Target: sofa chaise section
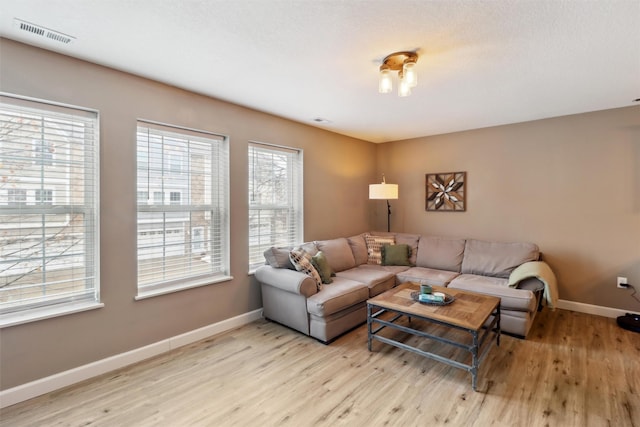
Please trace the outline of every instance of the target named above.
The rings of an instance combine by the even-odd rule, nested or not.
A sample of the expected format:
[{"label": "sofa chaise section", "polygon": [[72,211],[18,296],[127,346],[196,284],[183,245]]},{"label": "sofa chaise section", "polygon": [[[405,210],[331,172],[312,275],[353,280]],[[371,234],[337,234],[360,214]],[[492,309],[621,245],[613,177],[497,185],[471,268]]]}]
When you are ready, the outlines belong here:
[{"label": "sofa chaise section", "polygon": [[517,242],[511,243],[495,242],[470,239],[465,241],[465,248],[461,268],[461,274],[448,283],[448,287],[501,297],[501,328],[505,331],[512,334],[525,337],[530,330],[542,296],[543,284],[539,281],[529,281],[528,289],[522,288],[511,288],[508,284],[509,275],[519,266],[528,262],[537,261],[540,257],[539,247],[532,243]]}]

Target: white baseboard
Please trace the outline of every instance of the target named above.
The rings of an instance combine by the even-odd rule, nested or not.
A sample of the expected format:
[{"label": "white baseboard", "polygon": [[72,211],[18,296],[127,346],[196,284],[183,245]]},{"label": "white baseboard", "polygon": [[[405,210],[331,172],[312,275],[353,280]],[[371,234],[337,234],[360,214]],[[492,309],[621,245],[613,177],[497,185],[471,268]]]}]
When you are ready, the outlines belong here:
[{"label": "white baseboard", "polygon": [[589,314],[597,315],[610,318],[615,318],[624,315],[631,311],[625,310],[588,304],[564,300],[558,300],[557,308],[578,312]]},{"label": "white baseboard", "polygon": [[244,325],[262,318],[262,308],[176,336],[139,348],[65,371],[12,388],[0,392],[0,409],[68,386],[141,361],[221,333]]}]

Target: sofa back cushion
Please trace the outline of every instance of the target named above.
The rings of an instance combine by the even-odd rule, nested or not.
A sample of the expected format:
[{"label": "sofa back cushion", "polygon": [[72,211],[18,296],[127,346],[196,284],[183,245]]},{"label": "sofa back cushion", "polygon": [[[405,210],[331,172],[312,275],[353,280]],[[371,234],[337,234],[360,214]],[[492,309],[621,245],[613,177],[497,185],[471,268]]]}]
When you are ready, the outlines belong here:
[{"label": "sofa back cushion", "polygon": [[351,248],[355,261],[356,265],[367,264],[368,256],[366,242],[363,234],[358,235],[347,238],[349,244]]},{"label": "sofa back cushion", "polygon": [[353,268],[357,265],[352,251],[348,241],[346,238],[339,238],[315,242],[318,250],[323,252],[331,268],[334,272],[338,272]]},{"label": "sofa back cushion", "polygon": [[409,261],[410,265],[415,265],[417,260],[418,246],[420,236],[415,234],[397,233],[395,237],[396,244],[405,244],[409,246],[411,252],[410,253]]},{"label": "sofa back cushion", "polygon": [[422,236],[419,241],[416,262],[417,267],[424,267],[434,269],[460,272],[461,270],[465,248],[465,239],[455,239],[432,236]]},{"label": "sofa back cushion", "polygon": [[470,239],[466,241],[461,273],[466,274],[475,274],[495,277],[508,278],[511,272],[517,267],[525,262],[538,260],[539,256],[539,250],[538,246],[532,243],[520,242],[511,243],[497,242]]}]

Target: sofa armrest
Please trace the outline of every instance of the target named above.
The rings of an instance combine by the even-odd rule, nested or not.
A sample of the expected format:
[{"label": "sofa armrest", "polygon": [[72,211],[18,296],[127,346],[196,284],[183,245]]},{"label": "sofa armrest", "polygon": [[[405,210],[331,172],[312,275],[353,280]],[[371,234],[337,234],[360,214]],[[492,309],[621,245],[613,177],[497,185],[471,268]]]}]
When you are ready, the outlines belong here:
[{"label": "sofa armrest", "polygon": [[302,295],[308,297],[317,293],[317,288],[315,280],[306,274],[298,271],[284,268],[275,268],[264,264],[255,271],[255,277],[260,283],[278,288],[284,291]]},{"label": "sofa armrest", "polygon": [[539,312],[543,307],[542,303],[543,299],[544,288],[544,284],[541,280],[531,277],[533,278],[528,278],[521,281],[517,283],[516,289],[521,289],[528,290],[534,293],[535,297],[536,297],[538,310]]},{"label": "sofa armrest", "polygon": [[542,292],[544,289],[544,284],[541,280],[531,277],[533,278],[528,278],[521,281],[517,283],[516,289],[522,289],[529,290],[535,293],[538,292]]}]

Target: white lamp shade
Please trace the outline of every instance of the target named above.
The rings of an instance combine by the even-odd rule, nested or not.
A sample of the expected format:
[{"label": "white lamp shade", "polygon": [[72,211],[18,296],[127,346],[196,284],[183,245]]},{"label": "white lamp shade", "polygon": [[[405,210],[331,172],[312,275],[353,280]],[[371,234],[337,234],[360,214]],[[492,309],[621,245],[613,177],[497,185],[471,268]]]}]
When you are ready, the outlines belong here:
[{"label": "white lamp shade", "polygon": [[385,199],[387,200],[398,199],[398,184],[393,184],[382,183],[380,184],[369,184],[369,199]]},{"label": "white lamp shade", "polygon": [[403,73],[404,79],[407,85],[412,88],[417,86],[418,79],[416,66],[416,62],[408,62],[403,65]]},{"label": "white lamp shade", "polygon": [[379,76],[379,93],[388,93],[392,91],[392,85],[393,87],[391,71],[390,69],[381,69]]}]

